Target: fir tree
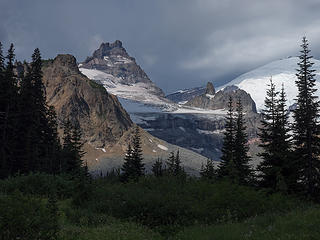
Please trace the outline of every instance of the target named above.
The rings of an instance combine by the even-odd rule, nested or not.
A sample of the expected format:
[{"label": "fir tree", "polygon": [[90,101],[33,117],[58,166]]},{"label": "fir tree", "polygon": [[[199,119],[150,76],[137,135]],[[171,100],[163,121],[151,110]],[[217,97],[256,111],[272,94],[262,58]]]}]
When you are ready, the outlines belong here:
[{"label": "fir tree", "polygon": [[288,118],[289,118],[286,103],[286,96],[283,83],[279,96],[277,108],[276,127],[276,131],[275,131],[277,135],[276,140],[276,145],[278,146],[278,150],[275,154],[279,160],[278,161],[278,171],[276,183],[276,190],[283,192],[292,192],[296,189],[297,177],[297,166],[292,153],[292,141],[291,143],[292,135],[290,134],[291,128]]},{"label": "fir tree", "polygon": [[207,159],[206,165],[202,165],[200,172],[200,174],[201,178],[205,179],[210,180],[214,179],[216,176],[216,171],[214,167],[213,160],[211,159]]},{"label": "fir tree", "polygon": [[72,124],[69,118],[68,120],[64,122],[64,126],[63,147],[63,158],[62,167],[63,171],[70,173],[72,173],[78,175],[82,173],[82,158],[84,154],[82,150],[83,143],[81,140],[81,130],[79,126],[78,125],[74,126]]},{"label": "fir tree", "polygon": [[152,171],[154,175],[154,176],[159,177],[163,176],[163,164],[162,159],[158,158],[154,164],[152,166]]},{"label": "fir tree", "polygon": [[132,144],[132,148],[130,144],[129,144],[122,168],[121,167],[122,172],[122,176],[121,177],[123,181],[127,181],[131,179],[135,180],[136,182],[140,176],[144,175],[144,167],[142,154],[141,143],[139,128],[137,127],[136,126]]},{"label": "fir tree", "polygon": [[276,87],[270,78],[269,90],[268,88],[267,91],[265,101],[265,107],[262,112],[262,128],[259,129],[260,131],[259,135],[261,142],[260,146],[263,150],[263,152],[259,154],[263,160],[258,167],[258,169],[261,173],[261,186],[276,189],[278,172],[279,172],[278,165],[280,160],[276,157],[278,149],[277,142],[277,118],[278,114],[277,112],[278,100],[278,96],[279,92],[276,91]]},{"label": "fir tree", "polygon": [[294,132],[295,154],[298,160],[300,168],[300,180],[305,193],[310,197],[315,197],[318,193],[320,176],[319,172],[320,166],[319,156],[320,150],[320,140],[319,138],[320,134],[318,121],[319,113],[319,103],[315,94],[316,90],[315,85],[314,71],[312,67],[314,63],[311,60],[310,52],[307,39],[304,37],[302,41],[301,49],[299,57],[300,61],[298,64],[296,84],[298,88],[297,107],[294,112]]},{"label": "fir tree", "polygon": [[167,172],[170,175],[174,175],[175,163],[175,155],[173,151],[169,153],[171,154],[170,155],[166,162],[167,168],[166,166]]},{"label": "fir tree", "polygon": [[122,170],[121,179],[124,181],[128,181],[130,177],[130,176],[134,175],[134,168],[133,164],[132,151],[131,145],[129,142],[127,149],[124,160],[124,164],[122,165],[121,172]]},{"label": "fir tree", "polygon": [[228,106],[227,120],[225,128],[224,139],[222,150],[221,149],[222,153],[221,161],[218,168],[217,173],[219,178],[229,177],[232,181],[238,182],[237,176],[238,176],[237,170],[236,168],[234,155],[235,133],[234,113],[232,101],[232,97],[230,95],[229,99]]},{"label": "fir tree", "polygon": [[175,157],[174,164],[174,169],[173,173],[176,177],[177,176],[183,173],[184,171],[181,165],[180,155],[179,150],[178,150]]},{"label": "fir tree", "polygon": [[249,147],[248,146],[248,137],[246,132],[246,128],[243,115],[243,109],[240,97],[237,102],[236,113],[237,113],[235,125],[234,149],[234,161],[239,175],[238,176],[239,183],[244,184],[251,182],[252,178],[252,172],[249,165],[249,162],[251,158],[248,156]]},{"label": "fir tree", "polygon": [[15,160],[14,148],[16,139],[16,128],[17,118],[14,117],[17,112],[17,105],[18,95],[17,78],[14,72],[14,61],[15,57],[13,44],[11,44],[6,57],[7,61],[6,67],[4,64],[4,59],[1,51],[0,56],[0,82],[0,126],[1,150],[0,162],[1,164],[0,177],[4,177],[9,175],[13,173],[16,165],[18,165]]}]

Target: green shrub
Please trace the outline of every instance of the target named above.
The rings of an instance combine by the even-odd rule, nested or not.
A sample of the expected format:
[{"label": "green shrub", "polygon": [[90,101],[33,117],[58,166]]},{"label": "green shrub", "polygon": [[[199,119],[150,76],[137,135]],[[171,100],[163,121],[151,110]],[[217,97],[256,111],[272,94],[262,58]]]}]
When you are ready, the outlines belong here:
[{"label": "green shrub", "polygon": [[232,184],[228,182],[218,182],[213,184],[195,179],[190,179],[185,182],[173,177],[157,178],[149,177],[141,178],[139,182],[131,182],[126,184],[120,183],[110,183],[101,181],[93,190],[91,198],[92,199],[82,204],[92,211],[106,214],[117,218],[131,220],[139,222],[150,227],[155,227],[173,225],[191,225],[195,223],[215,223],[233,221],[237,221],[268,212],[285,212],[295,208],[300,204],[299,201],[290,198],[279,194],[270,195],[262,191],[257,191],[251,188]]},{"label": "green shrub", "polygon": [[255,239],[264,240],[272,240],[276,239],[287,240],[303,240],[320,239],[320,233],[319,229],[320,219],[320,209],[317,207],[314,207],[304,210],[303,209],[290,211],[290,213],[277,215],[271,214],[267,214],[263,216],[255,217],[240,223],[229,223],[207,226],[206,225],[190,227],[179,233],[172,239],[187,240],[191,240],[195,239],[202,240],[210,240],[212,239],[227,240],[231,239],[236,240],[257,240]]},{"label": "green shrub", "polygon": [[55,176],[43,173],[33,173],[33,174],[17,176],[9,178],[4,180],[0,180],[0,193],[5,193],[9,194],[14,192],[18,190],[19,191],[25,194],[28,194],[48,197],[50,192],[54,190],[59,198],[67,198],[72,196],[74,187],[77,180],[71,180],[69,176],[61,176],[57,175]]},{"label": "green shrub", "polygon": [[42,200],[37,199],[33,197],[29,197],[23,196],[20,192],[16,192],[10,195],[6,195],[0,194],[0,239],[4,240],[21,239],[19,240],[30,239],[38,240],[51,239],[55,239],[57,230],[57,216],[52,215],[53,212],[51,207],[49,206]]}]

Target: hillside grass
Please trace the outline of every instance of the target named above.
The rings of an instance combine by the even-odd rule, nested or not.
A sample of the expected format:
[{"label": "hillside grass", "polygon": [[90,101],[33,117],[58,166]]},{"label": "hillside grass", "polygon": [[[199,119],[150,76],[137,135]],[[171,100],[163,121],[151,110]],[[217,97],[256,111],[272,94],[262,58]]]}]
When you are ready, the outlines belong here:
[{"label": "hillside grass", "polygon": [[48,210],[48,198],[54,192],[57,198],[58,239],[201,239],[320,239],[318,227],[320,222],[320,210],[318,205],[292,197],[232,184],[226,181],[218,182],[208,182],[192,178],[184,179],[165,177],[167,178],[143,177],[139,182],[121,183],[115,178],[97,179],[87,183],[68,176],[52,176],[44,174],[34,174],[27,176],[19,176],[0,181],[0,229],[7,229],[1,232],[0,239],[51,239],[49,230],[55,227],[54,217],[50,216],[50,207]]}]

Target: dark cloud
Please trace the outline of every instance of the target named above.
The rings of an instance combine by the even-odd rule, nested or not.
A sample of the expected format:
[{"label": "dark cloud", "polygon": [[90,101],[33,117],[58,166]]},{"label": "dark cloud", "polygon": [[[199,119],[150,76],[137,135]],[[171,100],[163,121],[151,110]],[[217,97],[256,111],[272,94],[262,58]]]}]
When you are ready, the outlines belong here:
[{"label": "dark cloud", "polygon": [[80,62],[102,43],[120,39],[130,54],[136,58],[138,62],[151,78],[155,82],[167,92],[180,88],[197,86],[202,85],[209,80],[213,81],[215,85],[219,85],[246,71],[273,60],[298,53],[301,36],[306,35],[310,40],[312,52],[315,57],[320,57],[320,39],[319,16],[320,4],[318,0],[297,1],[293,0],[272,0],[266,1],[242,0],[226,0],[222,1],[214,0],[111,0],[107,1],[65,0],[48,1],[44,0],[21,1],[17,0],[0,0],[0,41],[4,42],[6,46],[11,42],[15,43],[18,59],[28,59],[35,47],[39,47],[45,58],[52,58],[58,53],[69,53],[75,55]]}]

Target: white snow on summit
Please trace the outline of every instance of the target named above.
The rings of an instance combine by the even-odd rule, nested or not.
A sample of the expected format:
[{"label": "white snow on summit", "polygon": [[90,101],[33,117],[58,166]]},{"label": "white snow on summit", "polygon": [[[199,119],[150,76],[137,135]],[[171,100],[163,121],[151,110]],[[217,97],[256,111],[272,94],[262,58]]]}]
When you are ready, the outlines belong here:
[{"label": "white snow on summit", "polygon": [[[296,76],[296,70],[298,67],[299,57],[291,57],[285,59],[277,60],[263,66],[241,75],[232,81],[226,84],[218,89],[222,89],[227,86],[234,85],[244,90],[251,95],[252,99],[255,101],[258,112],[264,107],[264,102],[266,95],[267,86],[270,82],[270,78],[272,77],[272,80],[275,85],[277,90],[280,90],[283,83],[287,97],[287,106],[294,104],[298,91],[295,84]],[[316,70],[316,87],[318,90],[315,94],[320,97],[320,61],[315,59],[311,60],[315,63],[312,68]]]},{"label": "white snow on summit", "polygon": [[86,75],[89,79],[93,80],[100,81],[103,86],[105,87],[108,92],[117,96],[121,98],[142,102],[146,104],[161,105],[168,105],[163,99],[149,92],[150,86],[144,83],[127,84],[123,84],[123,79],[116,77],[112,75],[96,69],[79,68],[82,74]]}]

